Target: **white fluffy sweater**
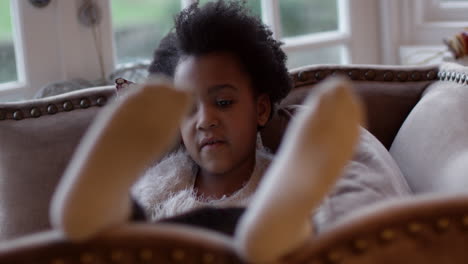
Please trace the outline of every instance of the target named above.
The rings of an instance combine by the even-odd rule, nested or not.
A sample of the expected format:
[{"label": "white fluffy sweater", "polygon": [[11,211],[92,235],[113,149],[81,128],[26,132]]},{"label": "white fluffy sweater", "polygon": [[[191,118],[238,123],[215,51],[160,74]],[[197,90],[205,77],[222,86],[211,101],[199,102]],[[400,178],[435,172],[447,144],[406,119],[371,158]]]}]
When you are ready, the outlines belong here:
[{"label": "white fluffy sweater", "polygon": [[255,168],[249,180],[240,190],[229,196],[225,196],[221,199],[203,198],[198,198],[194,189],[195,177],[197,170],[196,164],[190,159],[185,151],[180,150],[170,155],[154,166],[148,169],[135,185],[132,188],[131,192],[133,197],[143,208],[147,216],[153,221],[163,218],[169,217],[198,208],[207,206],[218,207],[246,207],[260,180],[272,159],[272,155],[263,149],[257,148]]},{"label": "white fluffy sweater", "polygon": [[[343,220],[344,216],[372,203],[393,198],[401,198],[410,194],[411,192],[404,178],[395,162],[388,152],[378,140],[366,130],[362,129],[360,144],[357,146],[355,155],[346,167],[342,177],[317,209],[311,212],[311,218],[318,232],[333,226],[339,220]],[[255,169],[249,181],[238,191],[230,196],[219,199],[198,199],[194,189],[194,185],[197,168],[186,152],[179,151],[167,157],[159,163],[147,170],[137,183],[133,187],[131,192],[134,198],[143,208],[146,214],[152,221],[186,212],[190,210],[206,206],[221,207],[246,207],[249,203],[251,197],[268,166],[272,160],[272,156],[260,147],[257,149]]]}]

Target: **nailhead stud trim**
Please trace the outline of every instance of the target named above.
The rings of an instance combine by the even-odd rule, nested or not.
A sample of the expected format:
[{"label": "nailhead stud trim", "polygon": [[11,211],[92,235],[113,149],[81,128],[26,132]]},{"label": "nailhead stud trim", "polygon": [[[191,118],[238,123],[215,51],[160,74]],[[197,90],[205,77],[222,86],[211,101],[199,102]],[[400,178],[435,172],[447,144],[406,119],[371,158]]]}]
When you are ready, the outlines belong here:
[{"label": "nailhead stud trim", "polygon": [[183,261],[185,257],[185,253],[184,251],[179,249],[175,249],[174,251],[173,249],[171,256],[174,261]]},{"label": "nailhead stud trim", "polygon": [[83,108],[88,108],[90,105],[90,103],[89,99],[85,98],[84,98],[80,100],[80,107]]},{"label": "nailhead stud trim", "polygon": [[203,254],[202,258],[202,262],[205,264],[209,264],[214,263],[214,257],[213,255],[209,253],[204,253],[206,254]]},{"label": "nailhead stud trim", "polygon": [[429,71],[426,75],[427,79],[429,80],[433,80],[435,79],[437,75],[435,71]]},{"label": "nailhead stud trim", "polygon": [[418,72],[413,72],[411,75],[411,79],[414,81],[419,81],[421,78],[421,74]]},{"label": "nailhead stud trim", "polygon": [[341,256],[338,252],[334,251],[332,251],[328,253],[326,257],[329,262],[333,263],[337,263],[341,261]]},{"label": "nailhead stud trim", "polygon": [[55,259],[51,261],[51,264],[65,264],[65,261],[61,259]]},{"label": "nailhead stud trim", "polygon": [[352,70],[348,72],[348,76],[353,80],[358,80],[359,78],[359,71],[355,70]]},{"label": "nailhead stud trim", "polygon": [[371,70],[368,70],[367,72],[366,70],[365,77],[367,80],[374,80],[376,76],[376,75],[375,71]]},{"label": "nailhead stud trim", "polygon": [[106,104],[107,100],[107,98],[103,96],[99,97],[98,96],[96,103],[97,101],[97,105],[100,106],[104,106]]},{"label": "nailhead stud trim", "polygon": [[302,71],[298,73],[298,77],[297,75],[298,80],[302,82],[307,81],[308,77],[307,79],[307,73],[303,71]]},{"label": "nailhead stud trim", "polygon": [[14,110],[13,117],[15,120],[19,120],[23,119],[23,114],[21,110],[16,110],[15,112]]},{"label": "nailhead stud trim", "polygon": [[119,250],[114,250],[113,252],[112,250],[110,257],[113,262],[120,262],[123,258],[123,252]]},{"label": "nailhead stud trim", "polygon": [[392,81],[393,79],[393,73],[388,71],[389,72],[385,72],[384,75],[384,80],[387,81]]},{"label": "nailhead stud trim", "polygon": [[369,245],[367,241],[362,239],[358,239],[353,241],[352,246],[354,250],[360,253],[364,251],[368,248]]},{"label": "nailhead stud trim", "polygon": [[57,113],[58,109],[56,105],[52,104],[50,104],[49,106],[48,104],[47,110],[48,114],[53,114]]},{"label": "nailhead stud trim", "polygon": [[88,253],[83,253],[80,257],[80,262],[84,264],[90,264],[94,262],[95,258],[92,254]]},{"label": "nailhead stud trim", "polygon": [[389,229],[385,229],[387,230],[383,230],[380,234],[380,237],[382,241],[387,242],[388,242],[394,239],[395,238],[395,234],[393,230]]},{"label": "nailhead stud trim", "polygon": [[73,106],[72,102],[68,101],[67,101],[63,103],[63,108],[65,111],[69,111],[73,110],[74,107]]},{"label": "nailhead stud trim", "polygon": [[422,226],[418,223],[413,222],[408,225],[408,231],[413,234],[414,234],[418,233],[422,231]]},{"label": "nailhead stud trim", "polygon": [[34,109],[33,107],[30,111],[30,114],[31,116],[36,118],[41,116],[41,112],[39,108],[34,107]]},{"label": "nailhead stud trim", "polygon": [[437,220],[436,225],[437,229],[441,231],[444,231],[448,229],[450,225],[450,223],[449,219],[443,218]]},{"label": "nailhead stud trim", "polygon": [[315,77],[317,80],[321,80],[325,78],[325,73],[324,75],[323,71],[318,71],[315,73]]},{"label": "nailhead stud trim", "polygon": [[153,254],[151,250],[147,249],[142,249],[144,250],[141,250],[139,255],[141,260],[146,261],[148,261],[152,259],[153,258]]},{"label": "nailhead stud trim", "polygon": [[399,72],[397,75],[397,79],[400,81],[406,81],[408,77],[408,74],[404,72]]},{"label": "nailhead stud trim", "polygon": [[463,216],[462,220],[462,224],[463,226],[468,228],[468,215],[464,215],[466,216]]}]

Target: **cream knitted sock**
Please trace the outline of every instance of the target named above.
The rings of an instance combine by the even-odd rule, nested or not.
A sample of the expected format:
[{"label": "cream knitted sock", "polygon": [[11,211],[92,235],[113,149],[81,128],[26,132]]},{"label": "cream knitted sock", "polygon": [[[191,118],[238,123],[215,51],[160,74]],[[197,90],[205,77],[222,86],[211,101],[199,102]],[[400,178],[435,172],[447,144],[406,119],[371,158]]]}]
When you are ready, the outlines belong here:
[{"label": "cream knitted sock", "polygon": [[313,235],[311,216],[313,209],[317,207],[341,174],[346,163],[352,156],[354,147],[358,141],[359,125],[362,119],[362,109],[360,103],[352,92],[349,83],[337,80],[330,80],[321,85],[305,100],[303,108],[292,122],[286,132],[281,146],[271,166],[266,173],[248,209],[241,219],[236,229],[235,240],[235,246],[241,256],[254,263],[260,263],[272,261],[297,248]]},{"label": "cream knitted sock", "polygon": [[131,211],[129,192],[130,187],[146,167],[153,161],[157,159],[168,149],[175,139],[180,120],[187,111],[190,99],[187,93],[175,90],[170,84],[159,81],[159,83],[148,84],[125,95],[106,107],[97,117],[84,137],[62,178],[52,201],[50,215],[53,227],[60,229],[70,240],[79,240],[87,238],[107,227],[125,222],[129,218]]}]

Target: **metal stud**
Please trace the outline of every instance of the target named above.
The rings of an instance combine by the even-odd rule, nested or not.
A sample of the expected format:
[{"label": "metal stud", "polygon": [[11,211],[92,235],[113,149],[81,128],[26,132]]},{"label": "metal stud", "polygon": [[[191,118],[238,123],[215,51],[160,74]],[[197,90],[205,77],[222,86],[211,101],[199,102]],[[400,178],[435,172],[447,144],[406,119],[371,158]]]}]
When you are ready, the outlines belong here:
[{"label": "metal stud", "polygon": [[369,246],[367,241],[362,239],[357,239],[352,242],[352,246],[354,250],[360,253],[361,252],[365,251],[368,247]]},{"label": "metal stud", "polygon": [[429,71],[426,75],[426,77],[428,80],[432,80],[435,79],[437,75],[435,71],[431,70],[433,71]]},{"label": "metal stud", "polygon": [[142,249],[144,250],[141,250],[139,255],[141,260],[146,261],[148,261],[152,259],[153,258],[153,254],[151,250],[147,249]]},{"label": "metal stud", "polygon": [[459,73],[457,73],[455,79],[457,83],[459,82],[461,78],[461,74]]},{"label": "metal stud", "polygon": [[451,80],[454,81],[456,80],[456,72],[452,72],[451,75]]},{"label": "metal stud", "polygon": [[6,111],[0,110],[0,120],[5,120],[6,118]]},{"label": "metal stud", "polygon": [[414,234],[418,233],[422,231],[422,227],[419,223],[413,222],[408,225],[408,231],[413,234]]},{"label": "metal stud", "polygon": [[106,97],[102,96],[100,97],[98,97],[96,103],[97,101],[97,105],[102,106],[104,106],[105,105],[107,101]]},{"label": "metal stud", "polygon": [[35,107],[30,110],[30,114],[31,116],[36,118],[40,116],[41,116],[41,112],[39,108]]},{"label": "metal stud", "polygon": [[348,72],[348,76],[353,80],[355,80],[359,79],[359,71],[357,70],[352,70]]},{"label": "metal stud", "polygon": [[299,72],[297,76],[299,81],[303,82],[307,81],[307,73],[306,71],[303,71]]},{"label": "metal stud", "polygon": [[413,72],[411,75],[411,79],[414,81],[419,81],[421,78],[421,74],[418,72]]},{"label": "metal stud", "polygon": [[374,80],[376,76],[376,74],[374,70],[368,70],[365,74],[365,78],[368,80]]},{"label": "metal stud", "polygon": [[51,264],[65,264],[65,261],[61,259],[55,259],[51,261]]},{"label": "metal stud", "polygon": [[80,107],[83,108],[88,108],[90,105],[90,103],[89,99],[85,98],[84,98],[80,100]]},{"label": "metal stud", "polygon": [[437,220],[436,225],[437,229],[441,231],[443,231],[447,230],[450,225],[450,223],[449,219],[444,218],[440,218],[442,219]]},{"label": "metal stud", "polygon": [[387,81],[392,81],[393,79],[393,73],[389,71],[388,71],[384,73],[384,80]]},{"label": "metal stud", "polygon": [[468,215],[464,215],[466,216],[463,216],[462,220],[462,224],[463,226],[468,228]]},{"label": "metal stud", "polygon": [[66,111],[70,111],[73,110],[74,107],[73,106],[72,102],[68,101],[64,102],[62,106],[64,107],[62,108]]},{"label": "metal stud", "polygon": [[209,253],[205,253],[204,255],[203,253],[202,259],[202,263],[207,264],[214,263],[214,259],[215,259],[214,255]]},{"label": "metal stud", "polygon": [[83,253],[80,257],[80,259],[81,263],[85,264],[89,264],[94,262],[95,258],[92,254],[88,253]]},{"label": "metal stud", "polygon": [[461,82],[462,84],[465,83],[467,77],[464,73],[461,77]]},{"label": "metal stud", "polygon": [[393,231],[389,229],[385,229],[387,230],[383,230],[380,234],[380,238],[385,242],[388,242],[394,239],[395,238],[395,234],[394,231]]},{"label": "metal stud", "polygon": [[330,252],[326,255],[327,260],[332,263],[337,263],[341,260],[341,256],[338,252],[334,251]]},{"label": "metal stud", "polygon": [[443,82],[444,81],[446,76],[446,72],[441,72],[440,74],[440,78]]},{"label": "metal stud", "polygon": [[405,72],[399,72],[397,75],[398,80],[401,81],[406,81],[408,77],[408,74]]},{"label": "metal stud", "polygon": [[442,75],[442,72],[439,71],[437,74],[437,78],[440,79],[441,79]]},{"label": "metal stud", "polygon": [[114,250],[113,252],[112,250],[110,257],[112,261],[116,262],[120,262],[123,258],[123,252],[119,250]]},{"label": "metal stud", "polygon": [[314,76],[316,76],[314,77],[318,80],[321,80],[325,78],[325,74],[321,71],[317,71]]},{"label": "metal stud", "polygon": [[448,72],[447,75],[447,80],[452,81],[452,76],[453,72]]},{"label": "metal stud", "polygon": [[47,106],[47,110],[48,114],[53,114],[57,113],[58,109],[56,105],[52,104],[51,104]]},{"label": "metal stud", "polygon": [[19,120],[23,119],[23,114],[21,110],[16,110],[15,112],[14,110],[13,117],[15,120]]},{"label": "metal stud", "polygon": [[185,252],[183,250],[177,249],[175,251],[174,249],[171,255],[172,259],[175,261],[183,261],[185,257]]},{"label": "metal stud", "polygon": [[340,76],[345,74],[341,71],[339,70],[335,70],[330,74],[333,76]]},{"label": "metal stud", "polygon": [[447,81],[449,81],[450,80],[451,74],[450,72],[445,72],[445,76],[444,80]]}]

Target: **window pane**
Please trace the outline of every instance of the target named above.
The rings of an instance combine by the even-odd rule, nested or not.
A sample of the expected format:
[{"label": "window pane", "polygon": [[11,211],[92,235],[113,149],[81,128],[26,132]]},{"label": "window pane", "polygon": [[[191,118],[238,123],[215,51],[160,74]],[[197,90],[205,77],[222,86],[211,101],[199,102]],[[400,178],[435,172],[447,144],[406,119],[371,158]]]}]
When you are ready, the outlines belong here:
[{"label": "window pane", "polygon": [[174,15],[180,11],[181,7],[179,0],[111,0],[112,10],[112,15],[117,57],[117,63],[125,63],[151,59],[153,53],[160,41],[169,31],[173,27]]},{"label": "window pane", "polygon": [[288,37],[313,33],[338,30],[338,17],[337,0],[279,0],[282,30],[282,37]]},{"label": "window pane", "polygon": [[12,27],[10,9],[10,1],[8,0],[6,1],[0,1],[0,66],[0,83],[15,81],[17,80],[16,62],[15,57],[15,52],[12,34]]},{"label": "window pane", "polygon": [[302,66],[313,64],[340,64],[344,63],[342,60],[343,57],[344,47],[340,45],[341,46],[334,46],[323,48],[310,50],[306,50],[287,52],[288,60],[287,67],[291,69]]},{"label": "window pane", "polygon": [[[253,14],[258,17],[261,18],[261,0],[249,0],[247,1],[246,2],[246,6],[251,10],[252,14]],[[214,0],[199,0],[200,6],[201,6],[206,3],[216,1]]]}]

